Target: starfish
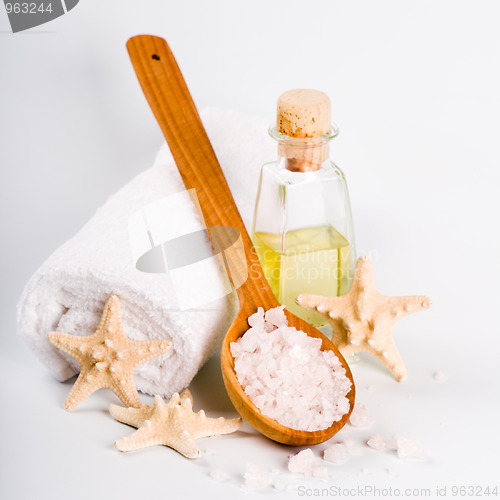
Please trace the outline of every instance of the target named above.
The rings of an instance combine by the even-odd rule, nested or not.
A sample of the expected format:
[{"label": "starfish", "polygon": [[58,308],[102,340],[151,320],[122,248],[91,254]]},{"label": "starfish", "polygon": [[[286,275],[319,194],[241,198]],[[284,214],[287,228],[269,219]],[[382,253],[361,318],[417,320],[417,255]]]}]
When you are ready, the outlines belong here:
[{"label": "starfish", "polygon": [[431,301],[428,297],[422,296],[387,297],[382,295],[377,291],[373,280],[371,260],[368,256],[361,256],[357,261],[354,279],[350,290],[346,295],[338,297],[327,297],[316,295],[302,294],[297,297],[296,301],[300,306],[315,311],[328,318],[333,330],[332,340],[346,357],[354,353],[362,351],[370,353],[381,361],[399,382],[406,377],[406,368],[392,338],[392,327],[397,320],[411,313],[425,309],[431,306]]},{"label": "starfish", "polygon": [[121,451],[130,451],[157,445],[164,445],[172,448],[188,458],[198,458],[201,454],[195,440],[199,438],[235,432],[240,426],[242,418],[228,419],[221,417],[216,419],[206,417],[204,410],[197,413],[192,412],[193,399],[190,392],[187,388],[180,394],[174,393],[169,402],[165,402],[160,396],[155,396],[153,407],[143,404],[141,408],[126,408],[112,404],[110,408],[110,414],[117,420],[139,429],[133,433],[115,442],[115,446]]},{"label": "starfish", "polygon": [[65,402],[65,408],[69,410],[73,409],[91,394],[101,388],[110,388],[122,401],[126,406],[141,407],[141,402],[133,380],[133,373],[137,365],[168,350],[170,343],[164,340],[142,341],[135,341],[124,335],[122,325],[120,301],[116,295],[111,295],[106,301],[99,325],[95,333],[89,336],[79,336],[58,332],[50,332],[47,336],[49,341],[58,348],[75,358],[80,363],[80,373]]}]

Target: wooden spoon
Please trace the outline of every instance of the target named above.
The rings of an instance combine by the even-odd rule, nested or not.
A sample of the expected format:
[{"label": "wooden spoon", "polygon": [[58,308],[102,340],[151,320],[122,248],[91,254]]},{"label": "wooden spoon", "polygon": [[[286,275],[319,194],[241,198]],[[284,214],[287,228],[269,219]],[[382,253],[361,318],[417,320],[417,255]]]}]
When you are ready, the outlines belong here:
[{"label": "wooden spoon", "polygon": [[330,438],[344,426],[354,406],[355,390],[351,372],[345,360],[333,343],[319,331],[301,319],[285,310],[289,325],[303,331],[308,335],[322,340],[322,350],[331,349],[340,360],[352,385],[347,396],[350,404],[349,412],[327,429],[312,432],[291,429],[262,414],[244,392],[237,379],[234,369],[234,361],[230,352],[230,343],[236,340],[249,329],[247,318],[261,306],[266,310],[280,305],[274,296],[263,273],[255,250],[243,222],[190,94],[170,48],[164,39],[148,35],[140,35],[130,39],[127,44],[128,51],[142,89],[167,141],[185,185],[187,189],[195,188],[207,226],[224,226],[238,228],[242,238],[248,269],[252,269],[251,275],[237,291],[241,309],[224,339],[221,352],[221,366],[224,383],[229,396],[237,411],[254,427],[264,435],[280,443],[299,446],[320,443]]}]

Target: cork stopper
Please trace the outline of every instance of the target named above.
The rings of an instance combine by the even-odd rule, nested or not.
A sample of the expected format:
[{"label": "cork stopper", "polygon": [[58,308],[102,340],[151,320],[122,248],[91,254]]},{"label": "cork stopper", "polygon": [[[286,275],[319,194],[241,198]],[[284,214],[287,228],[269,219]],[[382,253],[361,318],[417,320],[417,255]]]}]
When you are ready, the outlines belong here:
[{"label": "cork stopper", "polygon": [[330,101],[327,95],[321,91],[309,89],[296,89],[287,91],[279,97],[277,107],[277,127],[280,132],[291,137],[303,138],[320,136],[328,132],[331,128],[330,111]]},{"label": "cork stopper", "polygon": [[320,91],[309,89],[294,89],[284,93],[279,97],[277,105],[277,131],[291,138],[304,139],[310,138],[310,141],[293,141],[280,143],[278,149],[280,156],[287,158],[287,166],[289,170],[305,172],[319,170],[322,162],[328,158],[328,144],[323,141],[314,139],[329,132],[331,128],[330,111],[330,101],[327,95]]}]

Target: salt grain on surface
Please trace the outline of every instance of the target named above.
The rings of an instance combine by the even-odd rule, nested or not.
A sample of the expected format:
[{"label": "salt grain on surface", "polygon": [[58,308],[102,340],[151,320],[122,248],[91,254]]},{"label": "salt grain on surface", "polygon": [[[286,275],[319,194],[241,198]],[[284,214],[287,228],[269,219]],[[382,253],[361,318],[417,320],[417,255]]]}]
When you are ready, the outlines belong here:
[{"label": "salt grain on surface", "polygon": [[337,465],[343,464],[347,459],[348,455],[348,451],[345,445],[341,443],[337,443],[332,445],[324,450],[324,460],[331,462]]},{"label": "salt grain on surface", "polygon": [[269,484],[269,474],[258,466],[259,465],[249,462],[246,465],[246,470],[243,476],[245,480],[244,486],[250,490],[261,489],[265,487]]},{"label": "salt grain on surface", "polygon": [[354,427],[365,428],[370,427],[373,422],[373,418],[364,405],[360,403],[356,403],[353,411],[349,419],[349,423]]},{"label": "salt grain on surface", "polygon": [[351,389],[351,382],[345,375],[345,371],[336,355],[330,350],[320,351],[322,340],[311,338],[304,332],[288,326],[282,306],[268,310],[265,314],[262,307],[247,319],[251,328],[235,342],[231,343],[230,348],[238,381],[247,395],[260,411],[285,426],[298,430],[314,431],[328,428],[349,411],[349,402],[346,396]]},{"label": "salt grain on surface", "polygon": [[298,454],[289,457],[288,466],[288,470],[293,473],[298,474],[303,474],[307,477],[313,476],[313,472],[317,465],[317,461],[312,450],[308,448],[299,452]]},{"label": "salt grain on surface", "polygon": [[427,453],[423,445],[419,440],[407,438],[399,437],[396,439],[397,443],[397,450],[398,458],[403,459],[409,459],[414,458],[423,460],[427,458]]},{"label": "salt grain on surface", "polygon": [[380,434],[375,434],[371,436],[370,437],[366,444],[371,448],[377,450],[381,450],[385,449],[386,445],[385,441],[382,435]]}]

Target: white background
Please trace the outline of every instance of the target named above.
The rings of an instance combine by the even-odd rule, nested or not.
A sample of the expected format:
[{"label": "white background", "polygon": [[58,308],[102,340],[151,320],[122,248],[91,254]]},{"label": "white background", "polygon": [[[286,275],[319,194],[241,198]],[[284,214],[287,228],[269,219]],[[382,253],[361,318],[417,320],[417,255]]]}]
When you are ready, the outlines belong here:
[{"label": "white background", "polygon": [[[277,469],[283,482],[309,488],[371,486],[400,488],[447,487],[450,498],[452,485],[498,486],[499,348],[499,227],[500,5],[496,0],[452,1],[225,1],[82,0],[68,15],[24,33],[11,34],[4,8],[0,6],[0,187],[1,191],[0,304],[0,497],[7,499],[105,498],[121,493],[123,498],[180,498],[245,498],[240,486],[246,462],[256,462],[266,470]],[[329,464],[330,481],[308,480],[286,474],[286,456],[299,450],[271,443],[244,424],[241,433],[199,442],[206,455],[192,462],[169,449],[159,448],[123,455],[111,443],[131,431],[111,419],[105,410],[115,396],[101,390],[71,414],[61,408],[71,383],[58,384],[16,336],[15,306],[24,284],[45,258],[83,225],[108,196],[150,164],[163,139],[137,83],[125,49],[126,39],[141,32],[162,35],[169,41],[199,108],[210,105],[273,118],[276,97],[284,90],[297,87],[319,88],[331,95],[333,117],[342,130],[331,154],[346,174],[350,189],[358,248],[373,254],[375,278],[382,294],[427,294],[433,298],[433,309],[407,317],[393,330],[410,378],[400,385],[369,358],[353,368],[359,396],[376,420],[369,430],[345,429],[337,438],[349,435],[361,444],[373,432],[419,438],[430,453],[427,462],[401,461],[392,453],[367,450],[340,466]],[[225,394],[215,356],[194,380],[195,408],[205,407],[210,414],[234,414]],[[296,498],[304,489],[279,493],[269,487],[258,495]],[[228,472],[229,480],[218,484],[208,475],[216,467]],[[450,381],[438,385],[432,378],[436,370],[447,372]],[[326,444],[313,448],[318,458]]]}]

